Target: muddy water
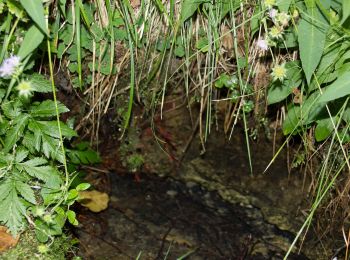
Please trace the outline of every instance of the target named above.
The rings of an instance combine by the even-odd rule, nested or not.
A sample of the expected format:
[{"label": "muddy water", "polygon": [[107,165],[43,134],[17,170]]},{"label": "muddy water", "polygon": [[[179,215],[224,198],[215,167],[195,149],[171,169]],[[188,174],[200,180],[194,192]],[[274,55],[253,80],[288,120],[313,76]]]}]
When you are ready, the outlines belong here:
[{"label": "muddy water", "polygon": [[[136,181],[132,174],[121,174],[111,170],[109,177],[111,188],[109,209],[99,214],[83,212],[80,220],[83,226],[78,232],[81,242],[81,253],[84,259],[135,259],[140,254],[142,259],[176,259],[186,255],[188,259],[282,259],[288,249],[304,219],[307,206],[307,195],[303,190],[303,175],[296,173],[288,174],[285,157],[283,153],[265,174],[262,173],[272,157],[272,144],[263,140],[252,144],[254,176],[250,176],[243,135],[239,133],[228,142],[221,133],[212,133],[208,141],[206,153],[201,154],[198,139],[194,139],[181,164],[169,159],[170,157],[161,151],[153,138],[142,138],[142,150],[146,159],[145,172],[140,174],[140,180]],[[295,250],[289,259],[330,259],[332,252],[320,247],[315,235],[310,231],[300,251]],[[174,151],[173,157],[179,157],[179,151]]]}]

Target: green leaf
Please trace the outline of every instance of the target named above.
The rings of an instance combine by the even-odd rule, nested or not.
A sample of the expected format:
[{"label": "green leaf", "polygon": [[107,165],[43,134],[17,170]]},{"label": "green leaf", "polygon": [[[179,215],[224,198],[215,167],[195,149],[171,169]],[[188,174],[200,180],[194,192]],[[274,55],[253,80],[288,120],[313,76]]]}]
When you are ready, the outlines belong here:
[{"label": "green leaf", "polygon": [[204,37],[203,37],[199,39],[196,44],[196,48],[202,52],[205,53],[209,51],[209,45],[208,38]]},{"label": "green leaf", "polygon": [[[47,117],[56,116],[56,109],[55,102],[52,100],[46,100],[38,104],[35,104],[30,108],[29,113],[34,117]],[[69,111],[69,109],[63,104],[57,101],[58,111],[59,114],[64,113]]]},{"label": "green leaf", "polygon": [[76,218],[76,213],[74,211],[70,210],[68,210],[66,214],[67,214],[68,221],[72,224],[74,225],[78,225],[78,222]]},{"label": "green leaf", "polygon": [[181,24],[185,22],[188,19],[193,16],[196,11],[202,3],[210,2],[207,0],[184,0],[181,7],[180,22]]},{"label": "green leaf", "polygon": [[44,165],[46,163],[46,159],[37,157],[27,161],[17,164],[16,167],[19,171],[24,171],[30,175],[31,176],[43,181],[48,187],[55,188],[59,188],[62,183],[59,172],[53,167],[52,166]]},{"label": "green leaf", "polygon": [[[303,18],[300,22],[298,28],[298,40],[299,44],[300,56],[302,62],[302,66],[307,80],[308,84],[310,84],[311,78],[320,61],[324,47],[326,38],[326,33],[328,28],[321,28],[320,25],[315,23],[315,20],[307,19]],[[315,15],[309,15],[315,19]]]},{"label": "green leaf", "polygon": [[88,189],[92,186],[88,183],[80,183],[76,188],[77,191],[83,191]]},{"label": "green leaf", "polygon": [[58,139],[53,138],[44,134],[41,134],[42,144],[42,151],[45,155],[47,158],[51,158],[56,160],[62,163],[64,163],[64,155],[62,149],[61,150],[60,140]]},{"label": "green leaf", "polygon": [[291,2],[291,0],[277,0],[276,3],[276,5],[281,12],[288,12]]},{"label": "green leaf", "polygon": [[26,157],[27,159],[27,157],[29,153],[28,151],[22,148],[19,148],[16,152],[16,156],[15,161],[19,163],[23,161]]},{"label": "green leaf", "polygon": [[40,193],[44,201],[44,205],[49,205],[55,203],[61,199],[62,197],[62,190],[61,192],[60,188],[49,188],[43,187]]},{"label": "green leaf", "polygon": [[34,91],[42,93],[47,93],[52,92],[52,88],[51,83],[46,77],[42,75],[37,73],[34,73],[30,75],[30,80],[32,84],[35,89]]},{"label": "green leaf", "polygon": [[23,220],[26,213],[26,209],[20,200],[17,194],[16,189],[13,182],[7,181],[0,186],[5,185],[10,190],[7,196],[2,200],[0,200],[0,221],[7,226],[12,234],[15,235],[24,227],[24,222]]},{"label": "green leaf", "polygon": [[17,101],[8,101],[4,103],[1,104],[1,109],[3,110],[3,114],[10,119],[14,119],[20,116],[22,111],[22,105],[19,100],[15,100]]},{"label": "green leaf", "polygon": [[181,58],[185,56],[185,49],[183,45],[180,45],[176,46],[176,47],[174,51],[175,56]]},{"label": "green leaf", "polygon": [[24,115],[22,114],[14,120],[13,121],[13,126],[7,133],[5,138],[4,151],[4,152],[8,152],[11,150],[18,140],[22,138],[24,130],[27,124],[29,116],[25,114]]},{"label": "green leaf", "polygon": [[302,75],[299,61],[292,61],[286,63],[285,68],[287,69],[286,78],[283,82],[277,81],[273,81],[270,86],[268,90],[268,94],[267,99],[269,105],[272,104],[277,103],[283,100],[289,96],[294,88],[298,88],[302,81]]},{"label": "green leaf", "polygon": [[294,134],[298,132],[299,127],[310,124],[315,121],[317,117],[324,108],[326,104],[318,104],[317,101],[320,95],[318,92],[315,92],[309,96],[307,100],[302,103],[301,106],[294,105],[289,109],[282,127],[284,135],[290,134]]},{"label": "green leaf", "polygon": [[[331,118],[324,118],[326,119],[317,120],[317,125],[315,129],[315,140],[319,142],[325,140],[333,131],[333,126]],[[335,118],[332,119],[335,120]]]},{"label": "green leaf", "polygon": [[33,204],[36,204],[35,196],[33,191],[31,187],[27,184],[21,181],[16,181],[15,184],[17,192],[21,195],[24,199]]},{"label": "green leaf", "polygon": [[349,18],[350,14],[350,1],[346,0],[343,0],[342,3],[342,19],[340,23],[342,24]]},{"label": "green leaf", "polygon": [[95,151],[91,150],[90,149],[85,151],[73,150],[68,150],[67,148],[67,154],[71,162],[75,164],[93,164],[101,162],[101,159],[99,155]]},{"label": "green leaf", "polygon": [[[56,121],[39,121],[31,120],[29,124],[29,129],[35,134],[39,134],[35,131],[40,131],[41,134],[44,134],[51,137],[58,138],[60,137],[58,126]],[[77,133],[72,129],[62,122],[60,122],[60,125],[62,136],[70,138],[78,135],[77,134]]]},{"label": "green leaf", "polygon": [[65,7],[66,3],[66,0],[59,0],[59,6],[62,13],[65,18],[66,15],[66,11]]},{"label": "green leaf", "polygon": [[0,184],[0,202],[4,200],[9,194],[13,188],[13,187],[12,183],[8,180],[6,181],[5,181],[1,183]]},{"label": "green leaf", "polygon": [[47,28],[44,14],[44,10],[43,5],[41,0],[29,0],[31,1],[25,0],[20,0],[20,2],[23,7],[36,24],[48,37],[49,35]]},{"label": "green leaf", "polygon": [[18,52],[18,56],[23,60],[24,59],[30,54],[40,45],[44,38],[44,34],[34,25],[32,25],[26,33],[24,37],[24,39]]},{"label": "green leaf", "polygon": [[346,73],[341,76],[334,82],[325,88],[325,89],[318,102],[320,103],[322,102],[326,102],[331,101],[350,94],[350,73]]}]

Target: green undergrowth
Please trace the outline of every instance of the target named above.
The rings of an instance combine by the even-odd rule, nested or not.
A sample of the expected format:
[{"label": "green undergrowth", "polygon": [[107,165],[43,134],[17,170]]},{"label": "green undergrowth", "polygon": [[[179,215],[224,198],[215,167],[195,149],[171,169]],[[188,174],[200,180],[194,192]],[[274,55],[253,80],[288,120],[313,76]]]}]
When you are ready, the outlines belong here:
[{"label": "green undergrowth", "polygon": [[[275,131],[281,130],[285,136],[285,141],[267,166],[266,171],[284,149],[296,139],[302,140],[298,153],[292,161],[292,166],[306,168],[313,181],[310,189],[313,202],[305,221],[293,244],[311,227],[314,216],[322,213],[321,208],[338,210],[337,205],[347,205],[349,201],[338,202],[347,197],[350,181],[344,173],[350,170],[348,150],[350,114],[349,94],[350,46],[350,3],[345,0],[272,0],[254,1],[234,0],[212,1],[205,0],[163,1],[156,0],[126,1],[82,1],[0,0],[0,38],[3,43],[0,55],[0,224],[8,226],[13,235],[34,226],[38,240],[45,244],[61,234],[66,221],[77,226],[76,216],[72,207],[80,191],[90,188],[88,184],[76,183],[78,164],[98,163],[99,157],[85,144],[73,145],[78,135],[75,127],[89,134],[94,144],[99,145],[101,119],[111,112],[117,115],[113,123],[118,125],[121,142],[120,153],[126,167],[131,171],[139,171],[144,162],[132,134],[128,135],[135,103],[142,107],[142,117],[148,120],[156,139],[163,144],[156,132],[155,118],[163,119],[169,95],[177,97],[187,108],[192,120],[193,131],[198,133],[203,154],[208,136],[222,120],[225,134],[231,138],[237,125],[243,126],[250,173],[256,174],[252,166],[254,158],[250,148],[261,125],[266,126],[265,114],[272,108],[277,114]],[[88,109],[84,118],[75,124],[74,119],[62,120],[69,109],[56,98],[59,91],[73,91],[86,96],[80,99]],[[61,70],[68,78],[57,90],[54,77]],[[253,117],[255,126],[248,124]],[[308,167],[316,161],[317,167]]]},{"label": "green undergrowth", "polygon": [[35,234],[33,230],[29,230],[22,234],[21,233],[21,238],[16,246],[10,249],[5,252],[0,254],[0,259],[5,260],[57,260],[72,259],[77,260],[82,259],[76,256],[77,249],[76,245],[76,241],[71,237],[64,234],[53,241],[48,245],[40,243],[36,238]]}]

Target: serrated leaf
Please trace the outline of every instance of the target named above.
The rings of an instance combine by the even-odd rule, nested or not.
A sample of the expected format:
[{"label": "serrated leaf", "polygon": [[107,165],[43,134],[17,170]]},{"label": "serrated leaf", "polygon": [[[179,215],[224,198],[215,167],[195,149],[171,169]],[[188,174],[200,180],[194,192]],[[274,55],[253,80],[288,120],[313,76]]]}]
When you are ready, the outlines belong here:
[{"label": "serrated leaf", "polygon": [[33,167],[45,165],[47,162],[48,161],[44,158],[40,157],[35,157],[35,158],[28,160],[25,162],[25,165]]},{"label": "serrated leaf", "polygon": [[8,180],[6,181],[5,181],[1,183],[0,184],[0,202],[6,198],[9,194],[13,187],[11,182]]},{"label": "serrated leaf", "polygon": [[6,0],[6,4],[9,12],[12,14],[13,14],[18,18],[25,20],[28,20],[26,19],[22,19],[25,17],[25,13],[22,7],[17,1],[13,0]]},{"label": "serrated leaf", "polygon": [[341,76],[334,82],[325,88],[325,89],[318,102],[320,103],[323,102],[327,102],[346,96],[350,94],[350,73],[346,73]]},{"label": "serrated leaf", "polygon": [[4,144],[4,152],[7,152],[11,150],[16,143],[23,135],[24,130],[27,124],[29,116],[27,115],[20,115],[18,118],[13,121],[14,124],[12,128],[7,132]]},{"label": "serrated leaf", "polygon": [[47,158],[51,158],[56,160],[62,163],[64,163],[64,156],[63,152],[61,148],[60,141],[59,139],[55,139],[46,135],[42,135],[42,152],[44,153]]},{"label": "serrated leaf", "polygon": [[27,150],[23,149],[18,149],[16,152],[16,157],[15,159],[17,163],[18,161],[18,163],[23,161],[26,157],[27,159],[27,157],[29,153]]},{"label": "serrated leaf", "polygon": [[14,119],[21,115],[22,111],[22,105],[19,100],[15,100],[17,101],[8,101],[1,104],[1,108],[3,111],[4,115],[10,119]]},{"label": "serrated leaf", "polygon": [[[56,109],[55,102],[52,100],[45,100],[38,105],[34,105],[30,107],[29,113],[34,117],[47,117],[56,116]],[[60,102],[57,102],[58,109],[57,109],[59,114],[64,113],[69,111],[69,110],[65,105]]]},{"label": "serrated leaf", "polygon": [[23,60],[24,59],[30,54],[40,45],[44,38],[44,34],[34,25],[32,25],[26,33],[23,41],[17,55]]},{"label": "serrated leaf", "polygon": [[[56,138],[60,138],[58,126],[56,121],[35,121],[35,124],[37,124],[41,131],[47,135]],[[62,136],[70,138],[78,135],[77,134],[73,129],[72,129],[62,122],[60,122],[60,125]]]},{"label": "serrated leaf", "polygon": [[12,235],[16,235],[24,226],[24,223],[23,218],[25,214],[26,209],[25,207],[20,200],[18,196],[15,188],[13,184],[9,182],[9,185],[11,185],[11,187],[10,191],[6,197],[1,201],[0,202],[0,222],[4,223],[9,229],[12,234]]},{"label": "serrated leaf", "polygon": [[17,192],[21,195],[24,199],[33,204],[36,204],[35,196],[33,191],[29,185],[21,181],[16,181],[15,184]]},{"label": "serrated leaf", "polygon": [[20,2],[21,4],[28,14],[40,29],[48,36],[49,36],[49,34],[47,30],[46,25],[43,5],[41,0],[29,0],[31,1],[25,0],[20,0]]},{"label": "serrated leaf", "polygon": [[32,73],[34,74],[30,75],[30,80],[32,84],[32,85],[35,89],[36,92],[45,93],[47,93],[52,92],[52,88],[51,83],[46,77],[42,75],[37,73]]},{"label": "serrated leaf", "polygon": [[47,186],[52,188],[56,186],[56,188],[60,186],[62,182],[58,172],[54,167],[46,165],[43,165],[43,162],[47,160],[40,158],[35,158],[24,162],[20,163],[16,165],[16,168],[20,171],[24,171],[30,175],[31,176],[43,181]]}]

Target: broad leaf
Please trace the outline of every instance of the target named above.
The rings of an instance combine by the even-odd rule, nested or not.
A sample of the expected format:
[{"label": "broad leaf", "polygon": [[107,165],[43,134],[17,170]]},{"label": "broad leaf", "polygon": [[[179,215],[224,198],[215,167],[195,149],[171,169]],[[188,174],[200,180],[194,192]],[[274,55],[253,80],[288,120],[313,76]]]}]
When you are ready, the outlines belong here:
[{"label": "broad leaf", "polygon": [[30,54],[40,45],[44,38],[44,34],[34,25],[32,25],[26,33],[24,37],[24,39],[18,52],[18,56],[23,60],[24,59]]},{"label": "broad leaf", "polygon": [[343,0],[342,3],[342,18],[341,23],[343,23],[349,18],[350,14],[350,1],[346,0]]},{"label": "broad leaf", "polygon": [[25,0],[20,0],[20,2],[23,7],[36,24],[46,35],[49,35],[47,30],[45,18],[44,14],[44,10],[43,5],[41,0],[29,0],[31,1]]},{"label": "broad leaf", "polygon": [[[333,127],[332,120],[329,118],[324,118],[326,119],[317,120],[317,125],[315,129],[315,138],[317,142],[322,141],[326,139],[333,131]],[[335,120],[335,118],[332,119]]]},{"label": "broad leaf", "polygon": [[208,0],[184,0],[182,4],[181,9],[180,19],[181,23],[183,23],[188,19],[193,16],[196,11],[202,3],[209,2]]},{"label": "broad leaf", "polygon": [[330,85],[326,87],[323,93],[318,102],[326,102],[334,100],[345,96],[350,94],[350,73],[346,73],[341,76],[334,82]]},{"label": "broad leaf", "polygon": [[310,95],[308,99],[299,106],[295,105],[289,109],[283,124],[283,132],[285,135],[289,134],[293,134],[298,133],[299,127],[308,125],[315,121],[320,113],[324,108],[326,104],[317,104],[317,101],[320,95],[318,92],[314,92],[314,93]]},{"label": "broad leaf", "polygon": [[276,2],[276,6],[278,6],[278,9],[283,12],[288,12],[291,2],[291,0],[277,0]]},{"label": "broad leaf", "polygon": [[76,150],[68,150],[67,148],[67,154],[71,162],[75,164],[92,164],[96,163],[101,162],[101,160],[99,156],[95,151],[91,150],[82,151]]},{"label": "broad leaf", "polygon": [[315,1],[306,1],[308,8],[308,14],[303,16],[299,24],[298,29],[298,37],[300,56],[301,61],[302,65],[308,84],[310,84],[311,78],[320,61],[325,43],[326,39],[326,34],[328,30],[329,25],[325,22],[323,17],[320,12],[316,6]]}]

